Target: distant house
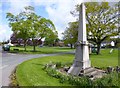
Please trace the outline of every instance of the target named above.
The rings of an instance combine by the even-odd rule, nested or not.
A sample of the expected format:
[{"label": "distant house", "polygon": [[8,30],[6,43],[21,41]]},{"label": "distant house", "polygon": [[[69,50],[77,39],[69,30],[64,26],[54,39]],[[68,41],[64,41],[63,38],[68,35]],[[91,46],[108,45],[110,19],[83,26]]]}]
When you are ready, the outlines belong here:
[{"label": "distant house", "polygon": [[[17,38],[15,33],[13,33],[10,38],[11,43],[15,45],[24,45],[24,40],[21,38]],[[37,38],[34,40],[35,42],[34,41],[35,45],[39,45],[43,43],[42,42],[41,39],[37,39]],[[33,43],[31,38],[30,37],[27,41],[27,45],[31,45],[32,47]]]},{"label": "distant house", "polygon": [[64,47],[65,45],[63,41],[58,41],[58,43],[57,41],[55,45],[57,46]]},{"label": "distant house", "polygon": [[106,41],[105,41],[101,43],[101,48],[105,48],[106,46],[110,45],[110,42]]}]

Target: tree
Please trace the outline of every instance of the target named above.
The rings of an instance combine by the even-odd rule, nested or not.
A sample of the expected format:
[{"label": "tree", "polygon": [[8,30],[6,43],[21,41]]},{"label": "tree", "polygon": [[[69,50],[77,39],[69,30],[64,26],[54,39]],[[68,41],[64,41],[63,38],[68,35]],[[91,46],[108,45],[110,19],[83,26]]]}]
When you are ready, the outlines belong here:
[{"label": "tree", "polygon": [[30,21],[28,20],[29,14],[33,14],[32,13],[33,8],[29,6],[29,11],[27,7],[25,7],[25,11],[22,12],[17,15],[13,15],[12,13],[7,13],[6,19],[7,18],[8,19],[10,27],[12,28],[12,31],[16,33],[18,38],[22,38],[24,41],[24,47],[26,52],[26,47],[27,39],[30,38],[30,32],[29,34],[30,30]]},{"label": "tree", "polygon": [[50,29],[45,39],[45,45],[54,46],[56,41],[57,41],[58,37],[58,35],[57,31],[54,31],[54,32],[51,30]]},{"label": "tree", "polygon": [[36,41],[35,43],[36,39],[42,40],[40,39],[47,37],[49,33],[50,35],[51,33],[56,31],[55,27],[51,20],[47,19],[37,15],[36,13],[35,15],[34,8],[32,6],[28,6],[24,8],[26,9],[25,10],[17,15],[16,16],[11,13],[7,13],[7,18],[9,22],[11,29],[12,27],[12,31],[14,31],[17,35],[18,37],[23,39],[24,41],[24,46],[26,51],[26,43],[29,38],[31,38],[33,43],[33,51],[35,51]]},{"label": "tree", "polygon": [[78,22],[70,22],[69,25],[70,26],[66,28],[68,29],[63,32],[65,33],[61,33],[64,35],[63,39],[65,44],[70,44],[72,49],[73,47],[73,43],[74,45],[77,40],[78,34]]},{"label": "tree", "polygon": [[[87,29],[87,37],[89,41],[97,45],[97,54],[101,53],[100,52],[100,48],[101,44],[104,40],[108,39],[112,36],[114,36],[118,35],[118,28],[117,30],[118,22],[118,7],[117,5],[111,6],[110,6],[108,2],[96,3],[98,2],[87,2],[89,3],[85,3],[86,7],[86,15],[87,25],[86,23]],[[70,13],[74,14],[72,15],[75,16],[76,16],[76,12],[77,14],[79,10],[79,5],[76,5],[76,10]]]}]

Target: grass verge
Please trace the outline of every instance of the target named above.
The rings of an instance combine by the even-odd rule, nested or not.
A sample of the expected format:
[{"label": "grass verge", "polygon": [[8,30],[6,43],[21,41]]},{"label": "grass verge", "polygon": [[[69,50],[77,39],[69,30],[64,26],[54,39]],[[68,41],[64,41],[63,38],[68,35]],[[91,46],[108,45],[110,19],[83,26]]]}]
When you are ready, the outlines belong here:
[{"label": "grass verge", "polygon": [[[50,61],[55,62],[68,63],[72,63],[74,58],[74,55],[66,54],[67,55],[63,55],[53,56],[45,57],[34,59],[33,59],[26,61],[19,65],[16,71],[16,74],[17,80],[20,86],[67,86],[71,84],[60,83],[59,80],[48,75],[43,69],[44,65],[50,62]],[[112,54],[109,54],[109,49],[106,49],[101,51],[101,55],[90,55],[90,57],[92,65],[93,66],[101,68],[105,68],[109,66],[117,66],[118,64],[118,51],[116,50],[114,50]]]},{"label": "grass verge", "polygon": [[[22,46],[18,47],[11,47],[10,50],[11,53],[17,53],[30,54],[46,54],[53,53],[66,52],[72,51],[75,49],[71,49],[68,47],[38,47],[37,45],[36,50],[37,51],[33,51],[33,47],[31,46],[27,46],[27,50],[25,51],[24,52],[24,47]],[[15,50],[16,49],[18,50]]]}]

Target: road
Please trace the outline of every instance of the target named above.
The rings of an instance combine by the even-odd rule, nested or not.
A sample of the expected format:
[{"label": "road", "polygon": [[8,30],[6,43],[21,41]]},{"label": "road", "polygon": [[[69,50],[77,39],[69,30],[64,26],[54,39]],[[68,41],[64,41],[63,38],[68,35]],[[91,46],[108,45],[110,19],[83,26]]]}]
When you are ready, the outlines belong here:
[{"label": "road", "polygon": [[[0,61],[0,87],[1,85],[4,86],[8,86],[10,82],[10,81],[9,77],[11,73],[17,65],[23,62],[24,61],[28,60],[29,59],[41,57],[47,56],[51,56],[58,55],[58,54],[36,54],[32,55],[28,54],[15,54],[4,52],[3,53],[0,45],[0,58],[1,56]],[[63,54],[64,53],[59,53],[59,54]]]}]

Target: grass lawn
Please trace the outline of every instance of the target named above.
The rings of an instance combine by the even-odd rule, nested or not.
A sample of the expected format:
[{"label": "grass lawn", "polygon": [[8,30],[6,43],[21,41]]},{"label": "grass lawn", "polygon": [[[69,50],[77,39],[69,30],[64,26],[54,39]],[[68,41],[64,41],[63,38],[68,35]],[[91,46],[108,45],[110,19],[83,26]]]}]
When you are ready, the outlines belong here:
[{"label": "grass lawn", "polygon": [[[36,46],[36,50],[34,53],[33,48],[32,46],[27,46],[27,50],[25,51],[24,52],[24,47],[22,46],[18,47],[11,47],[10,50],[11,53],[18,53],[31,54],[41,54],[45,53],[43,54],[53,53],[66,52],[74,50],[75,49],[70,49],[70,47],[40,47]],[[19,49],[19,51],[15,51],[14,49]]]},{"label": "grass lawn", "polygon": [[103,68],[109,66],[118,66],[118,49],[115,49],[112,54],[109,54],[110,49],[103,49],[102,48],[101,53],[102,54],[98,55],[93,54],[95,55],[90,55],[91,62],[92,66],[96,66],[101,68],[102,67]]},{"label": "grass lawn", "polygon": [[[74,59],[74,55],[68,54],[64,54],[66,55],[53,56],[38,58],[29,60],[24,62],[17,67],[16,74],[17,80],[20,86],[60,86],[71,85],[69,84],[63,84],[59,82],[59,80],[50,76],[42,69],[44,65],[50,62],[50,61],[54,62],[71,63],[72,63],[73,59]],[[92,66],[103,68],[107,67],[108,66],[117,66],[118,64],[118,49],[114,50],[112,54],[109,54],[109,49],[106,49],[101,51],[101,55],[90,55],[90,59],[91,59]]]}]

